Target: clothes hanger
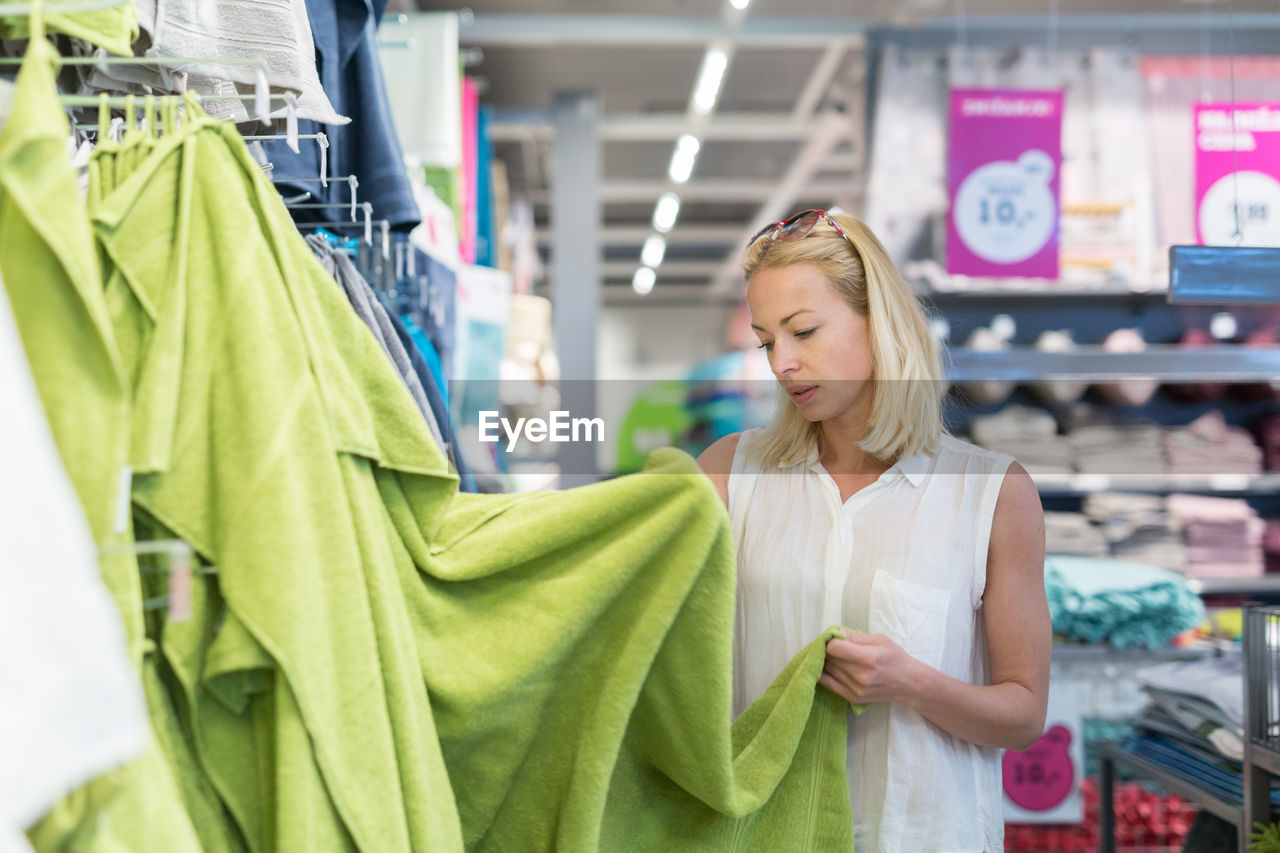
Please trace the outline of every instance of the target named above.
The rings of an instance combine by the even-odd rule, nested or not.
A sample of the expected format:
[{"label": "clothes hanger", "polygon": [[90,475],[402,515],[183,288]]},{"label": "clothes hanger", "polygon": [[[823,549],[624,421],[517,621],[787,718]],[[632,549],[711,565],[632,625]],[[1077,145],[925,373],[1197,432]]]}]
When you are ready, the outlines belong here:
[{"label": "clothes hanger", "polygon": [[[254,100],[254,117],[260,121],[270,121],[270,99],[284,99],[284,95],[271,95],[267,74],[268,70],[265,61],[259,57],[245,58],[206,59],[185,57],[107,56],[96,57],[64,56],[59,59],[62,65],[74,66],[149,65],[182,69],[188,66],[253,67],[255,71],[254,92],[252,96],[237,95],[219,96],[229,99]],[[21,64],[25,57],[0,57],[0,66]]]},{"label": "clothes hanger", "polygon": [[[45,13],[54,12],[58,13],[95,11],[107,9],[122,5],[133,0],[82,0],[82,2],[73,2],[59,3],[55,9],[41,8]],[[31,15],[34,8],[40,4],[34,3],[6,3],[0,5],[0,16],[11,17]]]},{"label": "clothes hanger", "polygon": [[[358,207],[364,214],[363,224],[364,228],[364,237],[362,242],[372,248],[374,244],[373,235],[372,203],[367,202],[359,203]],[[351,221],[325,221],[323,222],[310,222],[298,223],[297,226],[300,230],[320,227],[334,229],[340,228],[345,229],[351,227]],[[386,220],[379,220],[385,225],[390,225]]]}]

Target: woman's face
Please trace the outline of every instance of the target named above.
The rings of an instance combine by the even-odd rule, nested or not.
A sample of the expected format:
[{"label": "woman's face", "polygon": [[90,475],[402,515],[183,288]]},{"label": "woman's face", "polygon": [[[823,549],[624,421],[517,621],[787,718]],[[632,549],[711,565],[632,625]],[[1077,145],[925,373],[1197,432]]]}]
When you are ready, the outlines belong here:
[{"label": "woman's face", "polygon": [[868,322],[834,289],[818,268],[804,263],[785,267],[759,270],[748,281],[747,302],[755,332],[768,357],[772,371],[802,415],[815,423],[837,417],[869,401],[873,368]]}]

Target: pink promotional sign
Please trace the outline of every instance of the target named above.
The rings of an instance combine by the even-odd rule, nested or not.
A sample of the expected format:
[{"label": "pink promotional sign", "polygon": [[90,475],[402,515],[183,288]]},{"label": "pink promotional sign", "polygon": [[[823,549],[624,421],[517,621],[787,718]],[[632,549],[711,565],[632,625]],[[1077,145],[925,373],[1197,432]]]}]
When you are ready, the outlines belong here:
[{"label": "pink promotional sign", "polygon": [[1199,243],[1212,245],[1280,246],[1280,104],[1254,103],[1236,103],[1233,123],[1230,103],[1202,103],[1194,105],[1196,233]]},{"label": "pink promotional sign", "polygon": [[1059,197],[1063,95],[1062,90],[952,89],[950,100],[948,167],[949,208],[947,234],[947,271],[952,274],[995,277],[1059,278]]}]

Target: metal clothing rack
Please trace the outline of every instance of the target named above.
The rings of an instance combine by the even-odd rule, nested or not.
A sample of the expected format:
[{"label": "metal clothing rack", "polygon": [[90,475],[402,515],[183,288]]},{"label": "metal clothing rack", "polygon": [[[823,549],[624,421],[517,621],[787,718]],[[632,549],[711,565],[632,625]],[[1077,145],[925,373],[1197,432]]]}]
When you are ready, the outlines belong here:
[{"label": "metal clothing rack", "polygon": [[[73,2],[59,3],[56,8],[42,7],[42,11],[59,13],[97,11],[111,8],[122,5],[131,0],[83,0],[83,2]],[[34,4],[30,3],[6,3],[0,5],[0,16],[11,17],[30,15]]]},{"label": "metal clothing rack", "polygon": [[1227,799],[1207,790],[1192,780],[1145,758],[1127,753],[1115,744],[1108,744],[1101,749],[1100,801],[1101,853],[1116,853],[1114,796],[1116,767],[1124,767],[1195,803],[1201,808],[1236,826],[1238,853],[1247,853],[1250,833],[1255,825],[1270,823],[1273,817],[1270,795],[1273,775],[1280,775],[1280,607],[1252,607],[1246,610],[1243,646],[1244,682],[1244,748],[1242,778],[1243,800]]}]

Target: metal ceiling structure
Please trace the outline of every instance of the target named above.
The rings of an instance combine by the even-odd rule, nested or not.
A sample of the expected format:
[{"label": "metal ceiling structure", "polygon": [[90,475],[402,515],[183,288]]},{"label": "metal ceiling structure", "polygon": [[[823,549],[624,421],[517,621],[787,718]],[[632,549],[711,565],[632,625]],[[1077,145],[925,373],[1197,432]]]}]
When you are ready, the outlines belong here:
[{"label": "metal ceiling structure", "polygon": [[[869,46],[881,31],[906,31],[955,38],[974,32],[1109,34],[1111,38],[1165,31],[1280,29],[1278,0],[1232,0],[1234,13],[1228,20],[1226,2],[1177,0],[1049,0],[1031,15],[1026,0],[754,0],[739,10],[731,0],[471,0],[462,15],[461,44],[472,51],[468,73],[482,80],[482,100],[495,110],[491,130],[496,155],[507,164],[512,194],[531,200],[548,270],[555,270],[548,210],[554,181],[553,131],[548,112],[558,91],[592,89],[602,110],[596,127],[602,150],[600,268],[607,304],[646,300],[630,288],[645,240],[653,234],[654,204],[663,193],[675,191],[682,202],[655,279],[664,301],[715,302],[736,299],[741,246],[761,226],[803,206],[859,210],[866,171],[866,100]],[[712,110],[700,111],[693,96],[705,58],[718,48],[727,60],[723,81]],[[701,142],[692,176],[680,184],[668,175],[673,148],[686,133]],[[459,10],[458,0],[416,0],[421,11]],[[398,0],[390,10],[411,11],[412,0]]]}]

